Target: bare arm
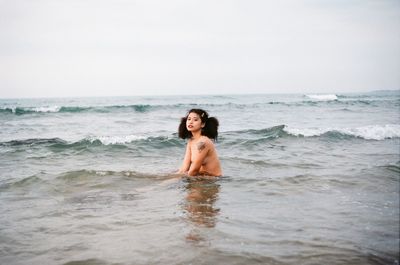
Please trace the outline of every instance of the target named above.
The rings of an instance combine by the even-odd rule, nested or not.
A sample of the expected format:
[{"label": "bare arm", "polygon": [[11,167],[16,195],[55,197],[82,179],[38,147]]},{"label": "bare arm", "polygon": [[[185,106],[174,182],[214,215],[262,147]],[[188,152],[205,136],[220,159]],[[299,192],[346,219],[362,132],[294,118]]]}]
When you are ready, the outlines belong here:
[{"label": "bare arm", "polygon": [[189,169],[191,161],[191,151],[189,141],[186,148],[186,151],[184,159],[181,167],[178,172],[179,173],[181,173],[186,174]]},{"label": "bare arm", "polygon": [[193,155],[193,159],[189,169],[188,174],[190,176],[196,176],[199,172],[204,160],[209,152],[210,146],[206,141],[201,141],[197,143],[196,148]]}]

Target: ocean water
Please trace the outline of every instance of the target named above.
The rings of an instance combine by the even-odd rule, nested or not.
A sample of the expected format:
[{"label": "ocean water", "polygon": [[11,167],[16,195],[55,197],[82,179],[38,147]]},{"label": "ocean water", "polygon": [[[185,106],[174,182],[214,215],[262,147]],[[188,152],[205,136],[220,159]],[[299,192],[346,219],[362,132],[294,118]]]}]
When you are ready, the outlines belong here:
[{"label": "ocean water", "polygon": [[[0,264],[285,264],[399,264],[400,95],[399,91],[383,91],[360,94],[317,95],[244,95],[34,99],[0,99]],[[179,120],[192,108],[203,108],[220,120],[219,138],[216,145],[224,172],[222,177],[214,179],[188,178],[173,178],[184,157],[185,141],[176,137]]]}]

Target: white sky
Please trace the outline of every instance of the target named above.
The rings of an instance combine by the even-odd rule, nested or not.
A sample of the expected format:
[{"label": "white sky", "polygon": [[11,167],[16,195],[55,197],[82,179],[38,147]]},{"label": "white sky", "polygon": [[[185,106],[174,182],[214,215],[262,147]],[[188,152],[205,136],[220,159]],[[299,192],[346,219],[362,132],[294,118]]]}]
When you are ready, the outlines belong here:
[{"label": "white sky", "polygon": [[277,93],[315,93],[358,92],[383,89],[400,89],[400,0],[230,0],[203,0],[199,1],[183,0],[145,0],[141,1],[115,0],[0,0],[0,98],[13,97],[112,96],[134,95],[173,94]]}]

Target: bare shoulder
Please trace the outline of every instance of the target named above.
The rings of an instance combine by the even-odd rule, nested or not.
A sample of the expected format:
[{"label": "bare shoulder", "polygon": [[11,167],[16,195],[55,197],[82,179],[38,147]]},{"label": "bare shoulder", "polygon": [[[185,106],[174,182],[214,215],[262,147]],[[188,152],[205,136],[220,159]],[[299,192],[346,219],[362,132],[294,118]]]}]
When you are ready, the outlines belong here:
[{"label": "bare shoulder", "polygon": [[212,140],[206,136],[202,136],[200,139],[200,141],[205,143],[206,144],[210,146],[214,146],[214,144]]},{"label": "bare shoulder", "polygon": [[214,145],[213,143],[208,137],[204,136],[200,138],[196,145],[198,150],[201,152],[203,150],[208,149],[206,150],[213,149],[214,149]]}]

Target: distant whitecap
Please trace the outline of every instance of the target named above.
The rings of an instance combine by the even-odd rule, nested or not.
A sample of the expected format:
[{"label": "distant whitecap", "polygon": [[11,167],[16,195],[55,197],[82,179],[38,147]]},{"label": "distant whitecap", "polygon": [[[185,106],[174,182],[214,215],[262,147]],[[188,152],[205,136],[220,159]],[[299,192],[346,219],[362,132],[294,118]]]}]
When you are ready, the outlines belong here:
[{"label": "distant whitecap", "polygon": [[93,136],[88,138],[89,141],[93,142],[99,140],[102,144],[107,145],[120,144],[124,144],[132,142],[138,140],[142,140],[147,138],[143,136],[133,135],[127,135],[125,136],[96,136],[98,137]]},{"label": "distant whitecap", "polygon": [[313,100],[324,101],[336,100],[339,98],[334,94],[313,94],[309,95],[304,95],[308,98]]}]

